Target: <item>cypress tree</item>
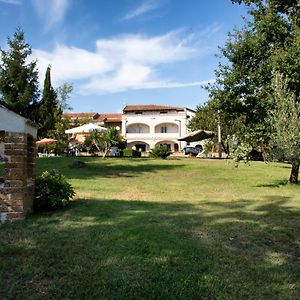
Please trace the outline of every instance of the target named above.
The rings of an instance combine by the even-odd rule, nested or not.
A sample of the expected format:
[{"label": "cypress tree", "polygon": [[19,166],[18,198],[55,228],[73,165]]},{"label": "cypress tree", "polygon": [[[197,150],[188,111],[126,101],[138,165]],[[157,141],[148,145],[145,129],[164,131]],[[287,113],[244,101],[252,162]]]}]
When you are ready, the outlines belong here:
[{"label": "cypress tree", "polygon": [[41,103],[40,108],[40,127],[38,135],[41,137],[49,136],[56,128],[57,121],[58,121],[62,113],[59,108],[58,100],[57,95],[51,83],[51,69],[50,64],[46,71],[43,91]]}]

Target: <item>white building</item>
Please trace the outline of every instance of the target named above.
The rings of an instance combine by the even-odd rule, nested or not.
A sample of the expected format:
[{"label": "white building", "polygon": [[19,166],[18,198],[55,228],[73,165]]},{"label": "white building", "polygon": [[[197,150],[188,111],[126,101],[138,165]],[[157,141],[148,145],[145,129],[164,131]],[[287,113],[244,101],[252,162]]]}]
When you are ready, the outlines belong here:
[{"label": "white building", "polygon": [[128,105],[123,109],[122,124],[122,134],[127,140],[128,148],[135,146],[137,150],[148,151],[156,146],[164,144],[169,145],[172,151],[176,152],[181,150],[186,144],[186,142],[179,142],[178,138],[186,136],[189,132],[187,125],[196,112],[188,108],[153,105]]}]

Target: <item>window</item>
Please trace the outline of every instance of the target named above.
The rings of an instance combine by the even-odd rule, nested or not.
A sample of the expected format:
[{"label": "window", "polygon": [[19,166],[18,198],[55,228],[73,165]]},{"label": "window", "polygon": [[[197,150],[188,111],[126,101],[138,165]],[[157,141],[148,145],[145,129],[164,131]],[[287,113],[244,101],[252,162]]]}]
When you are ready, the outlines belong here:
[{"label": "window", "polygon": [[167,133],[167,126],[162,126],[161,129],[161,131],[159,132],[163,133]]},{"label": "window", "polygon": [[169,112],[165,111],[160,111],[160,114],[167,114]]}]

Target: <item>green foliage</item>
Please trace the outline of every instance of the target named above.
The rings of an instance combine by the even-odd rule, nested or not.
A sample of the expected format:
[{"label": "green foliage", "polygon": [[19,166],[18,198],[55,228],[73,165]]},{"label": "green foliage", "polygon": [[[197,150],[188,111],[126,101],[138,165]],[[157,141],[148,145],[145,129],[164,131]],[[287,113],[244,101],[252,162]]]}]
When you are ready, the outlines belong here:
[{"label": "green foliage", "polygon": [[206,154],[213,151],[212,150],[212,149],[214,145],[213,141],[209,140],[208,140],[204,142],[203,147],[204,153],[206,153]]},{"label": "green foliage", "polygon": [[0,103],[19,114],[36,122],[38,121],[38,100],[39,96],[38,81],[38,71],[36,65],[36,60],[28,63],[28,59],[32,52],[30,47],[25,40],[23,30],[17,29],[12,38],[8,38],[8,50],[1,50],[0,65]]},{"label": "green foliage", "polygon": [[248,137],[245,142],[251,144],[253,148],[261,147],[269,137],[272,129],[269,121],[266,117],[275,105],[272,93],[272,71],[278,71],[289,78],[288,87],[299,101],[300,91],[300,63],[299,58],[300,52],[299,5],[296,1],[288,1],[239,0],[231,2],[250,4],[249,12],[252,21],[247,21],[243,29],[237,30],[230,34],[227,42],[221,50],[222,59],[226,63],[221,63],[216,71],[216,83],[207,86],[212,100],[216,103],[221,115],[221,122],[234,129],[226,134],[237,134],[241,140],[247,132]]},{"label": "green foliage", "polygon": [[127,148],[123,150],[123,156],[126,157],[141,157],[141,152],[140,152],[135,149],[127,149]]},{"label": "green foliage", "polygon": [[93,130],[90,134],[90,135],[86,137],[84,142],[80,145],[77,146],[78,150],[84,152],[94,153],[98,151],[103,150],[103,133],[96,131],[98,130]]},{"label": "green foliage", "polygon": [[204,104],[200,106],[200,105],[196,107],[196,112],[195,114],[190,121],[188,125],[189,129],[193,131],[198,130],[206,130],[215,131],[217,130],[218,120],[218,114],[217,109],[214,102],[213,101],[209,101]]},{"label": "green foliage", "polygon": [[292,169],[290,177],[290,183],[298,183],[298,176],[300,160],[300,104],[296,100],[295,94],[288,89],[288,80],[281,74],[274,74],[273,82],[273,86],[275,103],[275,107],[271,114],[270,118],[273,130],[272,140],[276,149],[274,153],[279,155],[292,162]]},{"label": "green foliage", "polygon": [[56,170],[52,169],[53,170],[43,172],[36,180],[35,196],[34,203],[34,209],[37,211],[45,211],[54,210],[65,207],[68,205],[75,194],[73,187],[67,182],[66,178],[62,175]]},{"label": "green foliage", "polygon": [[56,128],[56,124],[61,120],[62,112],[59,107],[57,96],[56,92],[52,86],[51,81],[51,77],[50,73],[52,68],[48,65],[45,76],[43,93],[39,111],[39,117],[40,117],[38,134],[39,138],[48,137]]},{"label": "green foliage", "polygon": [[276,104],[274,109],[271,113],[271,122],[273,130],[272,139],[273,143],[276,148],[281,150],[282,153],[284,153],[284,157],[290,161],[300,158],[300,104],[295,101],[295,95],[288,90],[288,82],[286,78],[285,80],[281,74],[275,74],[273,81],[274,98]]},{"label": "green foliage", "polygon": [[150,150],[150,156],[156,158],[161,158],[165,159],[172,154],[172,152],[170,148],[166,145],[160,145],[162,146],[157,146],[154,148]]},{"label": "green foliage", "polygon": [[72,110],[72,107],[68,104],[68,100],[70,97],[71,92],[72,94],[73,88],[72,84],[68,83],[64,83],[56,89],[57,98],[59,105],[59,107],[60,111],[64,112],[70,110]]},{"label": "green foliage", "polygon": [[125,140],[120,135],[115,127],[108,127],[106,131],[101,134],[101,142],[102,146],[104,149],[104,153],[103,158],[105,157],[109,150],[111,146],[117,146],[120,144],[123,148],[125,143],[126,144],[127,144]]},{"label": "green foliage", "polygon": [[238,167],[239,162],[243,161],[245,163],[249,163],[250,159],[250,152],[252,151],[252,147],[251,145],[246,143],[247,142],[240,142],[242,143],[238,144],[236,148],[233,152],[231,156],[231,157],[235,163],[235,166]]}]

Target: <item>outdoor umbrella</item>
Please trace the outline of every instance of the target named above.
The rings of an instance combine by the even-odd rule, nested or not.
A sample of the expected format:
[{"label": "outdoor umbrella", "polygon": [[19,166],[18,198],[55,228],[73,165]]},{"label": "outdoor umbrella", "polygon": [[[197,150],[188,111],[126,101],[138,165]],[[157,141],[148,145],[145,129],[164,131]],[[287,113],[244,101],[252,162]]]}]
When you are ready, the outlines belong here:
[{"label": "outdoor umbrella", "polygon": [[43,139],[36,142],[37,145],[42,145],[51,143],[56,142],[58,142],[58,140],[49,138],[43,138]]},{"label": "outdoor umbrella", "polygon": [[192,132],[188,135],[182,138],[178,139],[178,141],[194,142],[206,139],[211,138],[215,136],[215,133],[211,131],[201,130],[197,130]]},{"label": "outdoor umbrella", "polygon": [[85,133],[89,133],[93,131],[94,130],[101,132],[108,130],[104,127],[99,126],[91,123],[89,123],[81,126],[69,129],[64,132],[68,134]]}]

